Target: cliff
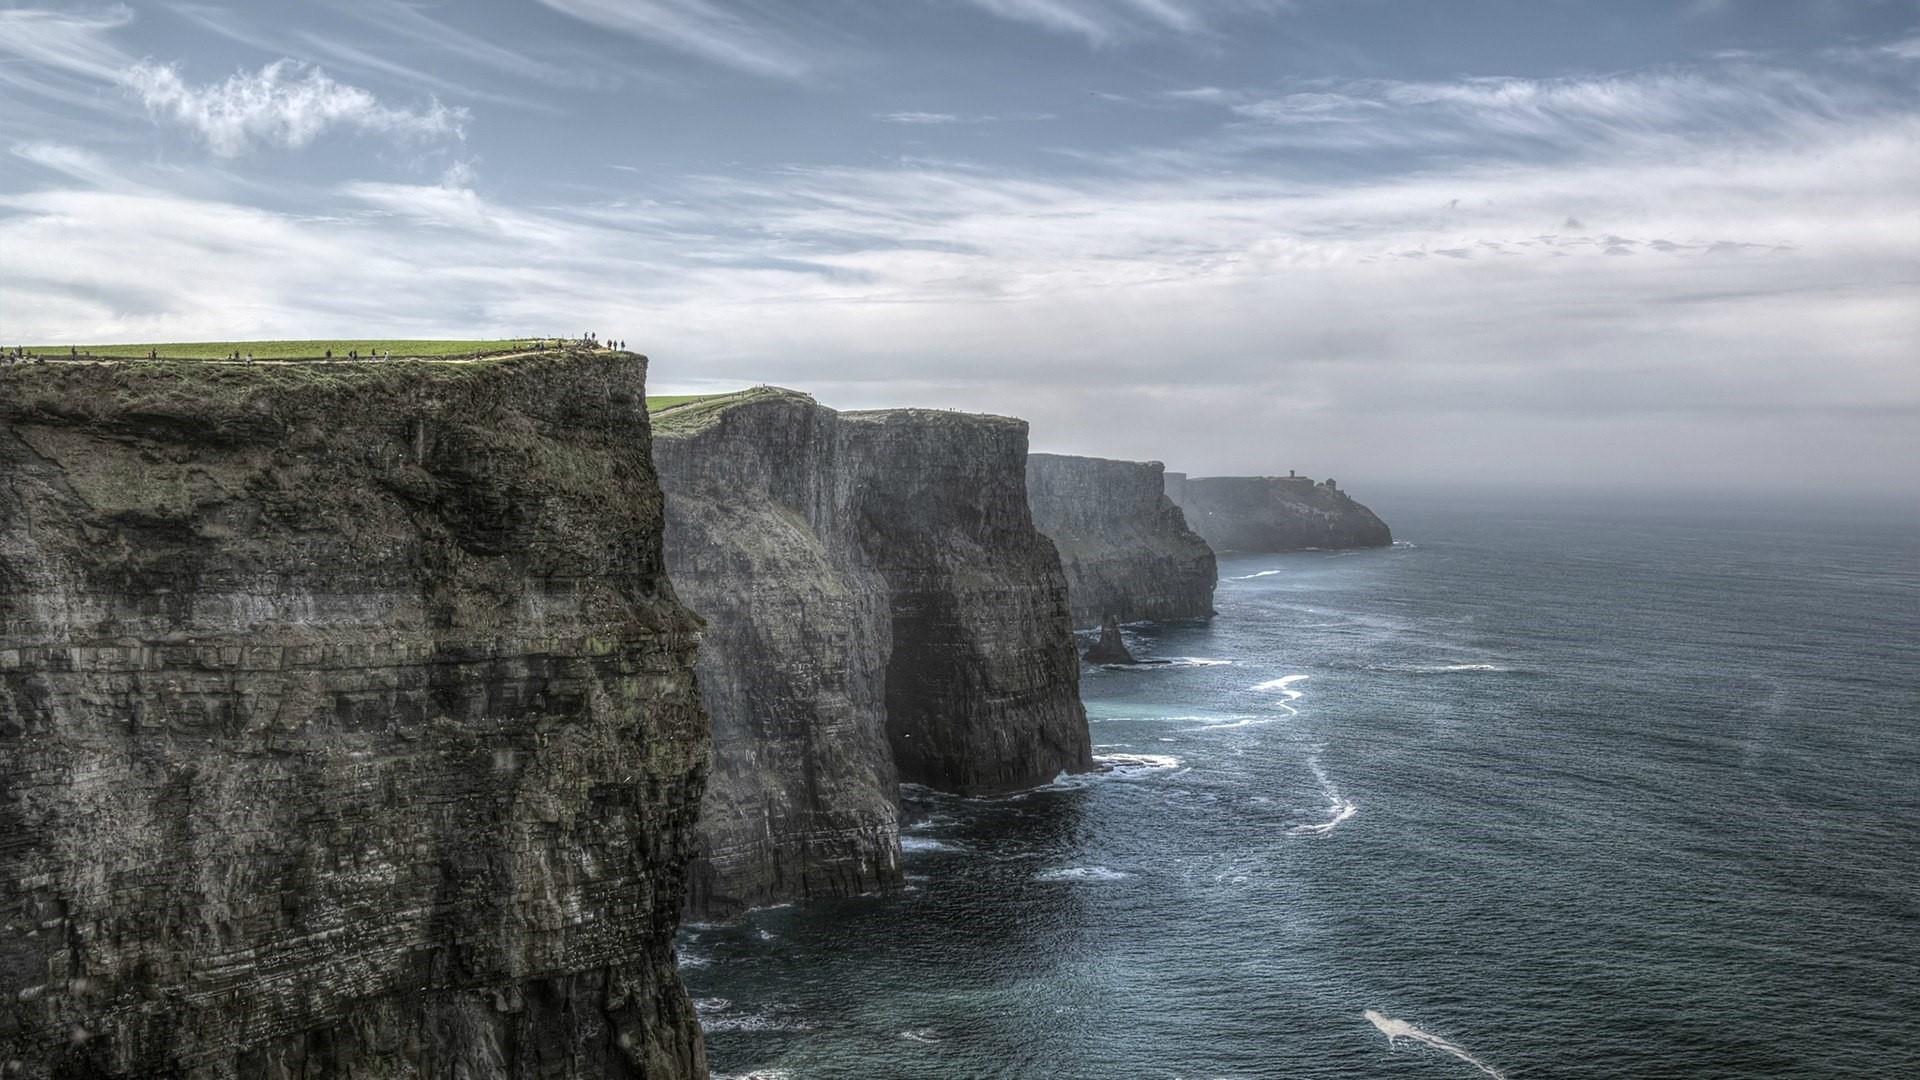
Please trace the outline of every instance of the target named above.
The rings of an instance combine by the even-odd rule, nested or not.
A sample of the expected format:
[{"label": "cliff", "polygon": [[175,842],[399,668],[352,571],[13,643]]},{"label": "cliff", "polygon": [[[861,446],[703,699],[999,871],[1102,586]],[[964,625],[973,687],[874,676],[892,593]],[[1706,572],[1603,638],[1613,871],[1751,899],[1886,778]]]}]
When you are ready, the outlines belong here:
[{"label": "cliff", "polygon": [[702,1041],[671,954],[709,744],[693,675],[695,624],[667,586],[639,357],[583,353],[461,364],[230,366],[208,364],[36,365],[0,369],[0,1056],[9,1076],[703,1077]]},{"label": "cliff", "polygon": [[914,410],[840,414],[794,392],[766,388],[666,407],[656,417],[656,456],[667,495],[669,567],[681,596],[708,621],[700,661],[701,682],[715,732],[714,768],[702,812],[701,857],[692,871],[691,910],[718,915],[785,898],[845,894],[895,885],[899,880],[898,783],[903,780],[958,792],[996,792],[1030,786],[1091,764],[1059,559],[1031,522],[1024,490],[1025,425],[1011,419]]},{"label": "cliff", "polygon": [[965,794],[1006,792],[1048,781],[1061,772],[1091,769],[1090,738],[1078,686],[1079,667],[1067,607],[1066,581],[1054,545],[1034,528],[1025,492],[1026,422],[1007,418],[916,409],[843,414],[849,452],[858,466],[851,509],[857,533],[889,587],[894,643],[886,680],[888,730],[901,780]]},{"label": "cliff", "polygon": [[764,390],[663,411],[658,417],[655,456],[667,498],[667,558],[679,596],[706,619],[698,668],[703,697],[714,721],[713,765],[700,819],[698,857],[691,872],[689,908],[696,913],[722,915],[787,898],[856,894],[899,883],[898,781],[886,730],[886,670],[893,639],[887,586],[864,549],[850,513],[853,473],[838,416],[802,394]]},{"label": "cliff", "polygon": [[1067,579],[1071,616],[1076,627],[1096,627],[1110,615],[1121,622],[1205,617],[1212,614],[1212,596],[1217,583],[1215,556],[1205,540],[1189,529],[1181,509],[1165,494],[1162,464],[1034,453],[1028,456],[1026,468],[1028,496],[1035,526],[1057,546]]},{"label": "cliff", "polygon": [[1218,552],[1270,552],[1317,548],[1329,549],[1386,546],[1392,542],[1390,528],[1372,511],[1337,488],[1333,479],[1319,484],[1306,477],[1229,477],[1189,478],[1183,473],[1166,473],[1166,494],[1185,512],[1187,522]]}]

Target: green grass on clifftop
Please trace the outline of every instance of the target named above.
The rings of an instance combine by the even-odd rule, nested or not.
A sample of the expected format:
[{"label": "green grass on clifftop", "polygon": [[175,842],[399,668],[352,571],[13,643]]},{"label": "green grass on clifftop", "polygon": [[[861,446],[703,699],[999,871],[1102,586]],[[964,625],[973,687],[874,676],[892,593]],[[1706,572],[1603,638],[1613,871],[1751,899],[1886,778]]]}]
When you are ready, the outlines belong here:
[{"label": "green grass on clifftop", "polygon": [[27,347],[34,355],[67,356],[70,349],[107,358],[143,358],[153,350],[163,359],[218,360],[237,352],[244,356],[250,352],[256,360],[319,359],[330,350],[336,358],[343,358],[350,352],[364,354],[393,352],[394,357],[455,357],[526,351],[554,345],[556,339],[433,340],[429,339],[361,339],[351,340],[228,341],[214,342],[71,345],[43,345]]}]

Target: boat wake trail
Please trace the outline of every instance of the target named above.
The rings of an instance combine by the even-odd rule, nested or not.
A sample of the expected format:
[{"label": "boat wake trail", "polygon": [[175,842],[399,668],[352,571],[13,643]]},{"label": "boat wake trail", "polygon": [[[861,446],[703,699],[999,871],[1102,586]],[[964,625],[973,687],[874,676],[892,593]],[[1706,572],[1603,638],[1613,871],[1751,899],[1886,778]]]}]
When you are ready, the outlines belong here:
[{"label": "boat wake trail", "polygon": [[1476,1058],[1462,1048],[1444,1039],[1424,1031],[1405,1021],[1387,1017],[1372,1009],[1363,1010],[1363,1016],[1388,1038],[1390,1048],[1396,1047],[1399,1039],[1403,1038],[1449,1054],[1478,1069],[1496,1080],[1505,1080],[1504,1075],[1495,1068]]},{"label": "boat wake trail", "polygon": [[1323,836],[1331,834],[1336,828],[1357,813],[1357,806],[1345,800],[1327,775],[1317,758],[1311,758],[1309,766],[1319,783],[1328,806],[1329,819],[1319,823],[1298,825],[1288,829],[1288,835],[1302,835]]}]

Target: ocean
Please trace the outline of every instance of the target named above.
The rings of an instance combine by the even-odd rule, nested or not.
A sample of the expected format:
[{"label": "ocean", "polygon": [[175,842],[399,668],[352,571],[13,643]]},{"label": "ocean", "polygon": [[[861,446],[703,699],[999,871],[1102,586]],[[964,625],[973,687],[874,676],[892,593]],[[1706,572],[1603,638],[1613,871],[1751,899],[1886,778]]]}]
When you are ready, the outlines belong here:
[{"label": "ocean", "polygon": [[1006,799],[968,800],[908,791],[907,893],[758,910],[732,926],[693,925],[681,933],[682,970],[700,1006],[716,1076],[786,1078],[1920,1077],[1920,532],[1913,517],[1836,508],[1410,497],[1375,504],[1402,539],[1389,549],[1224,558],[1213,620],[1129,628],[1136,653],[1172,663],[1083,673],[1096,751],[1112,770]]}]

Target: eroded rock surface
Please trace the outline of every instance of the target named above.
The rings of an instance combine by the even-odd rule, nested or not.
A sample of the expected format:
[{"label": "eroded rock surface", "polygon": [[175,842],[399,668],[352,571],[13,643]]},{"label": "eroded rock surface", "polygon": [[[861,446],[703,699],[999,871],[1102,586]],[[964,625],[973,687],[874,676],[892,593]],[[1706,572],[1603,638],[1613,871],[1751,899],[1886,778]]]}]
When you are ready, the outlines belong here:
[{"label": "eroded rock surface", "polygon": [[839,414],[796,392],[764,388],[667,408],[656,417],[656,455],[668,496],[668,563],[682,597],[707,620],[699,669],[715,732],[714,767],[701,818],[702,856],[693,870],[689,907],[700,914],[729,914],[754,904],[891,887],[899,882],[898,785],[903,780],[966,793],[1027,787],[1091,764],[1059,559],[1031,522],[1024,491],[1025,424],[1002,418],[916,410]]},{"label": "eroded rock surface", "polygon": [[890,590],[894,645],[887,673],[888,730],[901,780],[968,794],[1003,792],[1040,784],[1064,772],[1092,768],[1089,732],[1078,689],[1079,669],[1067,605],[1066,582],[1056,550],[1034,527],[1025,492],[1026,423],[1017,419],[924,410],[843,413],[849,451],[860,467],[852,507],[855,528]]},{"label": "eroded rock surface", "polygon": [[254,368],[178,363],[0,368],[0,1061],[9,1076],[365,1077],[703,1077],[701,1038],[671,954],[708,750],[694,677],[695,624],[667,587],[639,357],[575,354],[486,363]]},{"label": "eroded rock surface", "polygon": [[1270,552],[1319,548],[1334,549],[1385,546],[1392,542],[1391,530],[1375,513],[1340,490],[1332,479],[1317,483],[1308,477],[1220,477],[1192,478],[1180,473],[1165,474],[1166,493],[1184,511],[1188,524],[1218,552]]},{"label": "eroded rock surface", "polygon": [[1027,459],[1027,492],[1036,527],[1056,544],[1067,579],[1071,616],[1076,627],[1093,627],[1109,616],[1124,622],[1204,617],[1210,615],[1218,575],[1214,553],[1205,540],[1189,528],[1181,509],[1165,494],[1162,464],[1036,453]]},{"label": "eroded rock surface", "polygon": [[700,915],[730,915],[752,906],[796,898],[854,894],[899,883],[898,780],[886,731],[886,674],[893,634],[888,588],[860,540],[851,511],[859,471],[849,457],[839,416],[803,395],[770,389],[661,413],[654,450],[667,496],[667,555],[678,595],[706,620],[698,666],[702,691],[714,722],[714,762],[701,816],[699,857],[692,870],[689,907]]}]

